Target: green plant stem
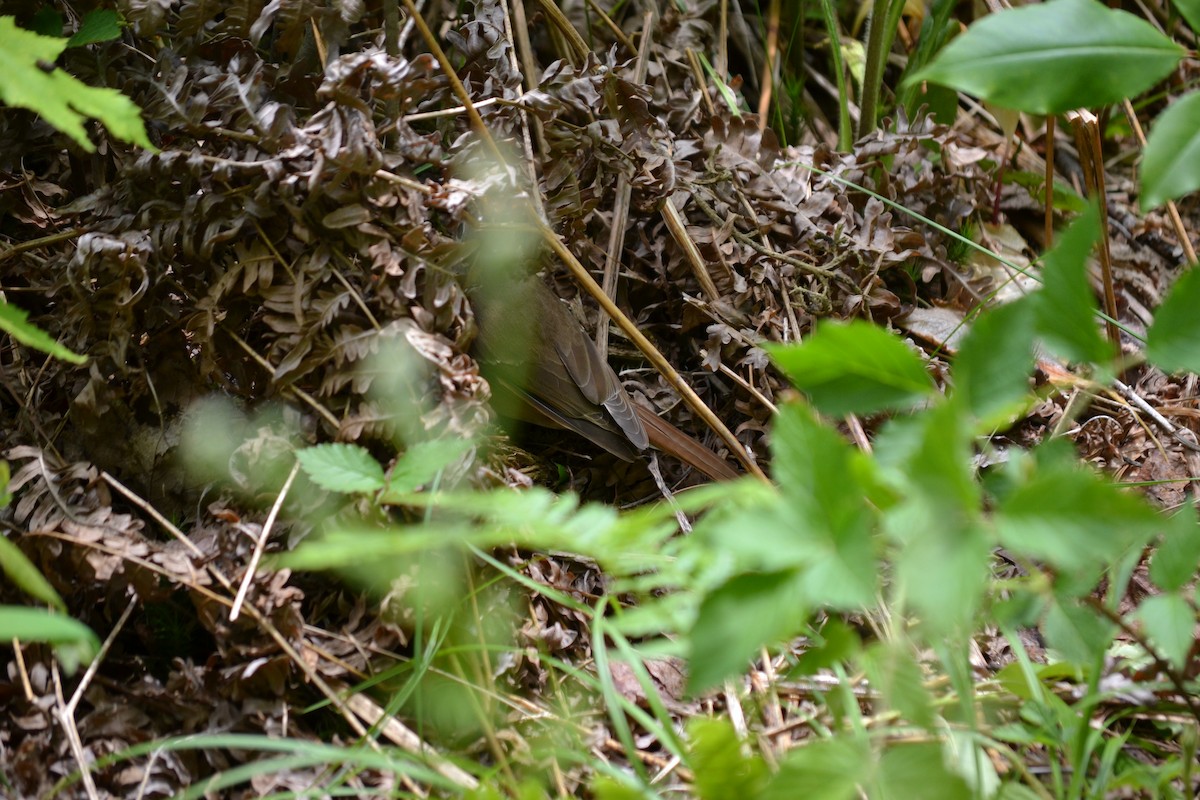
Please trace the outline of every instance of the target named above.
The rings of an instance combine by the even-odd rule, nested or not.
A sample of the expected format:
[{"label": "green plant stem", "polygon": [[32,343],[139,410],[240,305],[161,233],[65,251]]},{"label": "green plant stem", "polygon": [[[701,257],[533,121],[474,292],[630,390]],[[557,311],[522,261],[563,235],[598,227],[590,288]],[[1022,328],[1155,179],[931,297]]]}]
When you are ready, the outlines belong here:
[{"label": "green plant stem", "polygon": [[875,0],[870,17],[866,43],[866,57],[857,136],[861,138],[875,130],[879,112],[879,99],[887,55],[895,38],[895,33],[904,4],[904,0]]},{"label": "green plant stem", "polygon": [[852,142],[851,122],[849,112],[849,97],[845,77],[845,69],[841,53],[839,28],[832,0],[821,0],[821,7],[830,42],[830,54],[838,91],[839,113],[839,124],[837,149],[841,152],[849,152]]}]

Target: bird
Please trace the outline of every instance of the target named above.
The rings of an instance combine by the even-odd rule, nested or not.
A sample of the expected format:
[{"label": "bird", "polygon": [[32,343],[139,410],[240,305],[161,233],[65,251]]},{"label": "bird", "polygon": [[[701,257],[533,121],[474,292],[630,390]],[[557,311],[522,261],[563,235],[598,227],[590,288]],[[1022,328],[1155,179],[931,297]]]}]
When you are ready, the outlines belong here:
[{"label": "bird", "polygon": [[498,275],[466,288],[477,323],[475,351],[483,373],[493,387],[493,406],[504,416],[545,427],[570,430],[624,461],[635,461],[651,446],[685,462],[715,481],[739,478],[736,470],[701,443],[632,399],[611,367],[562,301],[536,276],[511,277]]}]

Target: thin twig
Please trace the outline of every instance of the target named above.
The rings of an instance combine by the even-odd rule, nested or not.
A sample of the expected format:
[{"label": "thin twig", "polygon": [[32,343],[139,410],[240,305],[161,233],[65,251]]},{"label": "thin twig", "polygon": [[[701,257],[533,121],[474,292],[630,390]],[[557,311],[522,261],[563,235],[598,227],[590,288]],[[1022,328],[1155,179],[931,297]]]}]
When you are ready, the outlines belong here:
[{"label": "thin twig", "polygon": [[106,471],[101,471],[101,478],[111,487],[115,489],[129,501],[149,515],[182,544],[198,559],[205,560],[205,554],[176,526],[145,500],[128,488],[112,475]]},{"label": "thin twig", "polygon": [[255,543],[255,546],[229,615],[230,622],[236,621],[263,554],[265,546],[283,503],[300,468],[300,463],[298,459],[294,464],[269,512]]}]

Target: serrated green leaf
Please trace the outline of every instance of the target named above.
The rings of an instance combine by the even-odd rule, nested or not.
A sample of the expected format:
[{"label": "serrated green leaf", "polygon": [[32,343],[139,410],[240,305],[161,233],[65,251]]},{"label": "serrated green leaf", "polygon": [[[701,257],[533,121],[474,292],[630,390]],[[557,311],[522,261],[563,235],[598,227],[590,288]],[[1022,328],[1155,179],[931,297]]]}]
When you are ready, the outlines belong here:
[{"label": "serrated green leaf", "polygon": [[816,407],[826,414],[841,416],[852,413],[867,414],[883,410],[907,408],[933,393],[934,386],[921,358],[897,337],[870,323],[855,321],[848,323],[822,323],[807,341],[798,345],[763,345],[774,361],[794,385],[807,393]]},{"label": "serrated green leaf", "polygon": [[1043,286],[1032,298],[1036,330],[1054,353],[1072,361],[1102,364],[1111,357],[1111,346],[1101,335],[1097,319],[1097,303],[1088,280],[1087,265],[1092,248],[1102,234],[1098,210],[1091,204],[1088,209],[1063,233],[1057,245],[1045,254],[1043,262]]},{"label": "serrated green leaf", "polygon": [[1033,367],[1033,304],[1025,298],[986,312],[973,322],[955,358],[952,374],[956,391],[964,398],[970,412],[980,419],[986,419],[1030,392],[1029,378]]},{"label": "serrated green leaf", "polygon": [[1200,372],[1200,314],[1196,313],[1200,305],[1200,270],[1194,265],[1179,276],[1166,298],[1155,313],[1154,320],[1147,333],[1147,360],[1167,372]]},{"label": "serrated green leaf", "polygon": [[1154,119],[1144,151],[1140,175],[1141,180],[1140,209],[1145,212],[1200,188],[1200,93],[1193,92],[1176,101]]},{"label": "serrated green leaf", "polygon": [[338,443],[329,443],[306,448],[297,452],[297,457],[303,470],[313,482],[328,490],[343,493],[364,493],[376,491],[385,487],[385,478],[383,469],[370,453],[360,446]]},{"label": "serrated green leaf", "polygon": [[1197,525],[1195,507],[1186,504],[1182,509],[1164,521],[1165,531],[1152,556],[1149,571],[1150,577],[1159,588],[1168,591],[1180,590],[1191,581],[1200,565],[1200,532]]},{"label": "serrated green leaf", "polygon": [[83,17],[79,29],[67,40],[67,47],[77,47],[99,42],[112,40],[120,37],[121,25],[121,18],[117,11],[106,9],[98,9],[89,12]]},{"label": "serrated green leaf", "polygon": [[26,312],[6,302],[0,302],[0,329],[8,333],[17,341],[65,361],[76,364],[86,363],[86,357],[75,353],[58,343],[42,330],[28,322],[28,316]]},{"label": "serrated green leaf", "polygon": [[736,576],[704,598],[696,620],[688,636],[689,656],[688,694],[697,694],[742,671],[761,647],[792,635],[801,626],[804,616],[800,587],[795,571],[781,571],[772,573],[750,573]]},{"label": "serrated green leaf", "polygon": [[992,14],[972,24],[968,30],[946,46],[930,64],[907,79],[905,83],[924,81],[940,83],[977,96],[1001,106],[1030,113],[1055,114],[1079,108],[1096,108],[1138,95],[1171,73],[1186,51],[1143,20],[1127,12],[1109,9],[1095,0],[1056,0]]},{"label": "serrated green leaf", "polygon": [[13,584],[31,596],[49,605],[62,612],[66,612],[66,605],[58,593],[35,566],[14,543],[4,536],[0,536],[0,568]]},{"label": "serrated green leaf", "polygon": [[432,482],[441,471],[469,452],[474,443],[469,440],[440,439],[421,442],[409,446],[393,468],[388,479],[388,492],[381,501],[387,503],[395,496],[413,491]]},{"label": "serrated green leaf", "polygon": [[1196,616],[1187,600],[1176,592],[1170,592],[1145,598],[1133,615],[1139,620],[1158,653],[1164,657],[1176,668],[1182,670],[1186,666],[1193,641],[1196,622]]},{"label": "serrated green leaf", "polygon": [[114,137],[153,150],[140,116],[141,108],[115,89],[89,87],[53,65],[67,45],[67,39],[43,36],[18,28],[12,16],[0,16],[0,100],[9,105],[32,110],[87,151],[94,151],[83,124],[89,118],[99,119]]}]

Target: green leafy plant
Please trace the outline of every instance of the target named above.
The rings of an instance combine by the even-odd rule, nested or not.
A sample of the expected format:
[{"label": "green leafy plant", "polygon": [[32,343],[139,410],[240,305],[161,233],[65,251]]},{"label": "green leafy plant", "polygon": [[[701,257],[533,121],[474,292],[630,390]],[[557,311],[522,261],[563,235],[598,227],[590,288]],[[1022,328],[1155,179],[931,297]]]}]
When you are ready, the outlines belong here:
[{"label": "green leafy plant", "polygon": [[141,119],[139,107],[115,89],[89,87],[53,65],[55,61],[67,47],[115,38],[116,17],[109,12],[105,17],[89,17],[91,22],[71,39],[41,35],[18,28],[12,16],[0,16],[0,102],[35,111],[89,153],[95,149],[82,124],[89,118],[99,119],[119,139],[153,150]]},{"label": "green leafy plant", "polygon": [[[1022,779],[1016,749],[1035,741],[1059,751],[1072,767],[1057,796],[1095,795],[1115,780],[1117,751],[1092,735],[1085,721],[1119,625],[1144,629],[1151,656],[1181,669],[1196,617],[1184,591],[1197,559],[1195,520],[1190,508],[1170,518],[1086,468],[1057,440],[1017,455],[981,480],[969,464],[980,439],[1028,397],[1035,336],[1052,355],[1091,360],[1100,373],[1111,369],[1111,354],[1097,328],[1095,301],[1084,282],[1087,256],[1099,232],[1095,210],[1083,214],[1046,258],[1041,290],[977,318],[957,357],[948,396],[936,393],[919,355],[890,334],[863,323],[822,325],[803,345],[770,347],[773,360],[809,398],[780,408],[773,435],[774,487],[747,481],[710,486],[680,498],[681,509],[701,515],[690,536],[676,536],[671,509],[657,505],[623,513],[539,490],[494,493],[413,491],[433,478],[432,467],[402,489],[388,484],[365,451],[331,445],[301,454],[303,466],[321,485],[347,492],[376,491],[382,503],[424,509],[421,525],[336,527],[277,559],[281,567],[362,572],[364,563],[394,567],[370,570],[384,592],[388,575],[427,552],[464,547],[475,553],[509,542],[540,550],[567,550],[595,558],[612,580],[607,596],[590,611],[598,665],[676,654],[688,659],[688,692],[704,693],[742,670],[763,649],[808,635],[809,649],[793,666],[799,677],[817,665],[865,671],[895,721],[882,730],[866,726],[853,697],[822,693],[820,703],[844,723],[817,742],[793,750],[773,774],[721,723],[694,725],[680,751],[702,797],[723,797],[733,790],[757,797],[795,796],[796,786],[823,786],[822,796],[982,796],[1037,797],[1041,787]],[[1037,623],[1045,633],[1055,669],[1027,669],[1011,691],[1040,700],[1002,724],[977,722],[965,641],[987,619],[1007,630]],[[1200,340],[1200,321],[1180,311],[1196,301],[1198,281],[1180,280],[1148,333],[1147,355],[1174,367],[1191,365],[1195,355],[1180,343]],[[910,411],[918,403],[922,409],[887,423],[870,455],[851,448],[821,415]],[[1151,573],[1163,593],[1123,620],[1117,605],[1143,547],[1161,535],[1162,548]],[[835,622],[845,613],[892,621],[879,641],[868,645]],[[617,797],[650,789],[643,779],[609,776],[593,784],[598,797]],[[949,697],[930,692],[917,652],[930,649],[953,689]],[[1087,703],[1067,704],[1047,685],[1067,673],[1090,686]],[[997,546],[1026,568],[1026,577],[999,581],[988,567]],[[1017,777],[1001,780],[983,749],[1004,751]],[[618,732],[629,709],[611,692],[607,699]],[[912,730],[941,731],[932,743],[904,744]],[[1016,695],[997,694],[988,701],[1015,708]],[[946,701],[963,704],[961,716],[937,710]],[[1103,579],[1110,585],[1100,604],[1091,595]],[[666,712],[640,722],[660,731]],[[506,570],[508,579],[547,591]]]},{"label": "green leafy plant", "polygon": [[[1056,114],[1079,108],[1097,108],[1134,97],[1164,79],[1177,67],[1187,51],[1148,23],[1125,10],[1107,8],[1095,0],[1056,0],[985,16],[938,53],[932,61],[910,73],[905,82],[910,91],[925,80],[976,95],[1003,107],[1032,113]],[[1178,100],[1154,121],[1145,149],[1139,203],[1145,211],[1200,188],[1200,101],[1193,93]],[[1189,3],[1179,9],[1193,30],[1200,18]]]}]

